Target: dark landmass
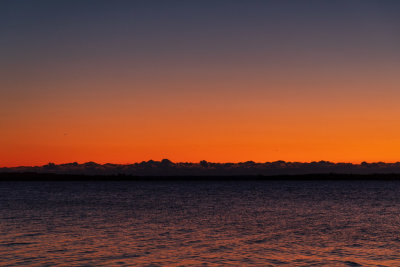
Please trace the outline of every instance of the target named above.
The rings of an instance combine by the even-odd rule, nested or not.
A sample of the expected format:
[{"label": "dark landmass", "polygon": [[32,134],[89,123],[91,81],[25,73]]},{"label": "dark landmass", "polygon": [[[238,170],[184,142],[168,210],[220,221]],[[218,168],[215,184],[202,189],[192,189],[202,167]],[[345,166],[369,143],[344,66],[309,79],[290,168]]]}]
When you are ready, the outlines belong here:
[{"label": "dark landmass", "polygon": [[79,175],[63,174],[41,173],[0,173],[0,181],[261,181],[286,180],[290,181],[301,180],[339,181],[348,180],[396,180],[400,181],[400,174],[337,174],[333,173],[329,174],[315,174],[293,175],[288,175],[258,176],[254,175],[244,176],[141,176],[119,175]]},{"label": "dark landmass", "polygon": [[360,164],[344,163],[335,163],[326,161],[312,162],[307,163],[299,162],[289,162],[281,161],[258,163],[251,161],[236,163],[217,163],[202,161],[197,163],[185,162],[174,163],[167,159],[159,161],[150,160],[131,164],[110,164],[112,163],[101,164],[90,162],[80,164],[76,162],[63,164],[57,164],[51,163],[41,166],[26,166],[5,168],[0,168],[1,173],[9,172],[42,173],[85,175],[114,175],[149,176],[235,176],[260,175],[264,176],[279,175],[288,175],[326,173],[361,174],[384,173],[400,173],[400,162],[392,163],[386,163],[382,162],[370,163],[364,162]]},{"label": "dark landmass", "polygon": [[39,179],[48,180],[54,179],[61,180],[175,180],[179,179],[200,180],[217,179],[222,180],[243,179],[255,179],[259,180],[272,179],[393,179],[400,179],[400,162],[392,163],[377,162],[373,163],[364,162],[360,164],[344,163],[335,163],[326,161],[312,162],[307,163],[278,161],[272,162],[258,163],[251,161],[236,163],[216,163],[204,161],[196,163],[185,162],[177,163],[172,162],[167,159],[159,161],[144,161],[140,163],[128,164],[98,164],[94,162],[57,164],[51,163],[41,166],[32,166],[8,167],[0,168],[0,179],[5,180],[35,180]]}]

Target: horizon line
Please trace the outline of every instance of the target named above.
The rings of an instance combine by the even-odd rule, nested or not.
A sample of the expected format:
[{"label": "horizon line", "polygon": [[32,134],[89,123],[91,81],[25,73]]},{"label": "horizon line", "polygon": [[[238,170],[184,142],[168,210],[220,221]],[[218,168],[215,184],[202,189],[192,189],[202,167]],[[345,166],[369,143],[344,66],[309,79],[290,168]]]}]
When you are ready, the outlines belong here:
[{"label": "horizon line", "polygon": [[354,165],[371,164],[400,164],[400,160],[392,162],[378,161],[359,161],[355,162],[349,161],[331,161],[327,160],[311,161],[287,161],[283,160],[265,161],[255,161],[251,160],[243,161],[209,161],[205,160],[195,161],[173,161],[165,158],[160,160],[152,160],[154,159],[133,162],[121,163],[116,163],[110,162],[100,163],[93,161],[76,161],[60,163],[56,163],[49,161],[48,163],[41,165],[26,165],[4,166],[0,166],[0,168],[16,168],[43,167],[52,165],[56,166],[67,165],[77,165],[94,164],[103,166],[106,165],[132,165],[144,163],[160,163],[164,161],[173,164],[199,164],[203,162],[214,164],[257,164],[280,163],[288,163],[307,164],[318,163],[341,164],[350,164]]}]

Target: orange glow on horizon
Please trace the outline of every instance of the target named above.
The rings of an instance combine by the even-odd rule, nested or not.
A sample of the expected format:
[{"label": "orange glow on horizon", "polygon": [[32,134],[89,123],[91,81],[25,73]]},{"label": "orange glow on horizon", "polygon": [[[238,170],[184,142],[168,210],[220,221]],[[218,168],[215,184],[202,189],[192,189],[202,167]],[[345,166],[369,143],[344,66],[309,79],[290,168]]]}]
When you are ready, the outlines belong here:
[{"label": "orange glow on horizon", "polygon": [[[188,91],[169,89],[168,98],[153,95],[151,88],[138,95],[128,92],[116,97],[113,92],[100,90],[95,93],[89,90],[78,97],[74,94],[53,95],[33,100],[25,99],[11,108],[16,112],[3,120],[2,138],[0,142],[0,166],[41,165],[51,162],[60,163],[94,161],[100,163],[128,163],[167,158],[175,162],[197,162],[204,159],[215,162],[237,162],[250,160],[260,162],[280,160],[304,162],[326,160],[337,162],[383,161],[394,162],[399,161],[398,152],[400,148],[400,128],[396,111],[397,103],[393,93],[388,95],[362,96],[350,91],[345,98],[334,90],[327,92],[319,92],[306,86],[291,85],[304,94],[297,94],[289,90],[275,90],[273,94],[263,92],[264,83],[253,84],[254,88],[248,92],[232,81],[211,94],[210,85],[204,82],[206,90],[200,91],[200,84],[192,88],[187,84]],[[183,84],[177,83],[176,88],[183,88]],[[359,87],[375,86],[364,83]],[[229,88],[231,93],[224,94]]]}]

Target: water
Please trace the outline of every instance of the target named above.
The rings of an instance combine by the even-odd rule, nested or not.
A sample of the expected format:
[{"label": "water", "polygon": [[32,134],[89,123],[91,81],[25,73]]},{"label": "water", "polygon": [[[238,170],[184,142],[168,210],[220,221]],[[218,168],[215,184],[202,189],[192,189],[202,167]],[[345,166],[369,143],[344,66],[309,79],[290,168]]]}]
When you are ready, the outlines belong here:
[{"label": "water", "polygon": [[400,266],[400,182],[324,181],[271,181],[267,182],[59,182],[0,182],[0,266],[165,266],[217,266],[221,265],[258,266]]}]

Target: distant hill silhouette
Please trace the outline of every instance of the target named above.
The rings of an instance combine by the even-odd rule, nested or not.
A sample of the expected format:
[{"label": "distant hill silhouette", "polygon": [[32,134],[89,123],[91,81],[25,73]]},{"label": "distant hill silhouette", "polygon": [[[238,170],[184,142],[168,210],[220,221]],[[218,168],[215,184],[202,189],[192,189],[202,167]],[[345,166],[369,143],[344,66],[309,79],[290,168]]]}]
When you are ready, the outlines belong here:
[{"label": "distant hill silhouette", "polygon": [[350,163],[335,163],[327,161],[311,162],[306,163],[300,162],[294,162],[276,161],[272,162],[258,163],[251,161],[236,163],[218,163],[208,162],[204,160],[197,163],[185,162],[181,162],[175,163],[167,159],[159,161],[150,160],[131,164],[98,164],[94,162],[89,162],[81,164],[75,162],[63,164],[57,164],[51,163],[41,166],[6,167],[0,168],[0,173],[46,173],[48,174],[112,176],[118,175],[137,176],[263,176],[286,175],[325,174],[365,174],[400,173],[400,162],[392,163],[386,163],[382,162],[354,164]]}]

